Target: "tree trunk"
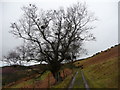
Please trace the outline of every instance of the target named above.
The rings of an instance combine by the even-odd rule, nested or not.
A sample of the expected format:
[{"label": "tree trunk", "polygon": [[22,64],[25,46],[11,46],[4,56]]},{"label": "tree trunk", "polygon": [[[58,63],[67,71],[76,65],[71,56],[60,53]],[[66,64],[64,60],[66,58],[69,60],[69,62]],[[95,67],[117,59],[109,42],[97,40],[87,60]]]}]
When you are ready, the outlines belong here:
[{"label": "tree trunk", "polygon": [[61,64],[57,62],[52,62],[50,66],[50,71],[52,72],[54,79],[55,77],[56,83],[62,81],[62,78],[61,78],[59,70],[60,70],[61,66]]},{"label": "tree trunk", "polygon": [[56,83],[62,81],[62,77],[60,76],[60,72],[54,72],[53,75],[56,81]]}]

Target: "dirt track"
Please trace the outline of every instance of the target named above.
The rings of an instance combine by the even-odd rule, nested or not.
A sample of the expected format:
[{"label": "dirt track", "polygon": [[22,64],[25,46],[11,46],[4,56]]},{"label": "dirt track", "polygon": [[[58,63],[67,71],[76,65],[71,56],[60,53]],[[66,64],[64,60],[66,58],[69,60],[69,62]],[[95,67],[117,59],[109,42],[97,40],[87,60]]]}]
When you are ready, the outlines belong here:
[{"label": "dirt track", "polygon": [[76,77],[78,73],[78,71],[77,71],[74,76],[68,88],[68,90],[70,90],[72,87],[73,89],[73,87]]},{"label": "dirt track", "polygon": [[[83,84],[84,82],[84,87],[86,90],[90,90],[88,84],[82,71],[81,69],[80,71],[82,76]],[[77,71],[74,76],[68,88],[68,90],[71,90],[73,88],[75,80],[76,80],[76,76],[78,75],[78,71]],[[80,81],[80,78],[79,79]]]}]

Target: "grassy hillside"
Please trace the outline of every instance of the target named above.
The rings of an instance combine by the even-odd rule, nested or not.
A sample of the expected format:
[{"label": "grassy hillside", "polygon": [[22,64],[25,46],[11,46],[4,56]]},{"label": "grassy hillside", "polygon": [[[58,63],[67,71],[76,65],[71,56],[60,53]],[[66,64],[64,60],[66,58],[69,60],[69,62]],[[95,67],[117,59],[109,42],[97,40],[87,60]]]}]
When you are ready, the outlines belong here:
[{"label": "grassy hillside", "polygon": [[111,58],[117,57],[120,56],[119,54],[118,56],[118,47],[120,47],[120,45],[118,46],[116,46],[112,48],[105,51],[102,51],[102,52],[95,55],[94,56],[81,61],[78,61],[74,63],[76,66],[84,65],[84,67],[88,67],[87,66],[95,64],[109,60]]},{"label": "grassy hillside", "polygon": [[90,88],[117,88],[118,86],[118,57],[120,57],[120,55],[118,53],[118,47],[120,47],[120,46],[116,46],[116,47],[109,49],[96,55],[92,57],[87,59],[88,60],[78,61],[74,63],[77,67],[81,65],[83,65],[84,68],[83,71],[85,75],[90,86]]},{"label": "grassy hillside", "polygon": [[[11,66],[9,67],[12,71],[13,68],[13,72],[10,72],[6,70],[5,69],[8,69],[8,67],[4,67],[4,77],[3,75],[4,78],[3,79],[6,84],[2,86],[4,87],[2,88],[47,88],[51,87],[55,85],[55,81],[54,77],[53,76],[50,71],[46,71],[42,74],[37,74],[34,72],[29,70],[28,67],[24,67],[17,66],[17,68],[15,68]],[[71,80],[72,76],[71,78],[72,70],[68,68],[65,68],[64,66],[64,74],[62,69],[61,71],[60,69],[61,76],[65,82],[67,81],[66,85],[63,86],[66,87],[68,86],[70,81],[67,80]],[[35,70],[35,67],[37,70],[38,66],[32,66]],[[8,80],[10,82],[8,82],[4,80]],[[59,88],[58,82],[56,85],[58,85]],[[19,67],[19,71],[18,68],[18,67]],[[5,71],[7,72],[6,74]],[[31,71],[31,75],[30,73]],[[56,87],[52,87],[54,88]],[[24,68],[26,69],[23,69]],[[11,74],[8,74],[9,73]],[[28,74],[30,75],[27,75]],[[6,75],[8,76],[5,76]]]},{"label": "grassy hillside", "polygon": [[112,58],[104,62],[102,62],[98,64],[96,64],[89,66],[86,68],[84,70],[85,75],[88,81],[91,88],[117,88],[118,86],[117,87],[118,83],[118,70],[117,63],[118,65],[117,60],[117,58]]},{"label": "grassy hillside", "polygon": [[[41,72],[45,69],[45,65],[41,65],[29,66],[24,66],[15,65],[11,66],[8,66],[2,67],[2,86],[4,86],[8,85],[8,86],[14,83],[19,80],[23,79],[26,80],[35,76],[36,76],[37,72],[34,72],[37,71]],[[33,71],[31,70],[33,69],[36,71]]]}]

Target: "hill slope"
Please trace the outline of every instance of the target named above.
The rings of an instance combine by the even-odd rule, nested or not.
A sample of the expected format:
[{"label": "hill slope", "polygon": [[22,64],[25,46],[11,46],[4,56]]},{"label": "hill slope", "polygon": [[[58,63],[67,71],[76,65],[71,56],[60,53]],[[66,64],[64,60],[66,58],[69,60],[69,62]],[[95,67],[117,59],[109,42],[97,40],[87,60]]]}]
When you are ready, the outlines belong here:
[{"label": "hill slope", "polygon": [[118,46],[116,46],[112,48],[105,51],[102,51],[102,52],[95,55],[94,56],[84,60],[75,62],[75,64],[79,66],[82,65],[85,67],[86,67],[92,64],[92,65],[98,63],[106,61],[110,59],[111,58],[117,57],[117,59],[119,55],[120,56],[119,54],[118,56],[118,47],[120,47],[120,45]]},{"label": "hill slope", "polygon": [[120,56],[118,52],[118,49],[120,46],[119,44],[118,46],[116,46],[113,48],[107,50],[96,55],[85,60],[75,62],[74,64],[77,66],[79,66],[83,65],[84,69],[83,70],[86,77],[90,86],[90,88],[117,88],[118,86],[118,59]]},{"label": "hill slope", "polygon": [[28,79],[33,77],[38,73],[36,72],[31,70],[34,69],[37,71],[41,72],[45,69],[45,65],[41,65],[27,66],[14,65],[12,66],[8,66],[2,67],[2,86],[4,86],[14,83],[19,80],[23,79],[23,78],[27,80]]}]

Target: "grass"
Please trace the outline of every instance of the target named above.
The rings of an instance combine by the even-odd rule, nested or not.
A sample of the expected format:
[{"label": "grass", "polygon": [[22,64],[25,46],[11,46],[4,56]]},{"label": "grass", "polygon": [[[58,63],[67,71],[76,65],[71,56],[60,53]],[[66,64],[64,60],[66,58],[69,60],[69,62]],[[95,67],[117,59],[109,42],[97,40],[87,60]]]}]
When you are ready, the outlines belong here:
[{"label": "grass", "polygon": [[32,85],[34,81],[34,79],[31,79],[20,83],[16,85],[14,85],[10,88],[21,88],[26,86],[27,85]]},{"label": "grass", "polygon": [[91,65],[85,68],[84,69],[84,73],[87,78],[88,83],[91,89],[92,88],[117,88],[118,82],[118,74],[117,59],[119,58],[115,57],[117,58],[112,58],[106,61],[102,62],[98,64]]},{"label": "grass", "polygon": [[42,76],[36,79],[37,80],[43,80],[47,77],[50,72],[51,71],[46,71]]},{"label": "grass", "polygon": [[[27,67],[19,66],[15,67],[11,66],[7,66],[2,68],[3,69],[2,78],[2,86],[5,86],[13,82],[15,82],[22,79],[23,78],[25,78],[29,76],[30,75],[34,75],[35,73],[31,71],[26,71],[28,70]],[[9,78],[9,79],[8,80],[8,78]]]},{"label": "grass", "polygon": [[64,79],[65,80],[60,83],[52,87],[53,88],[67,88],[68,87],[70,82],[72,78],[72,74],[70,75]]},{"label": "grass", "polygon": [[34,85],[36,79],[37,81],[40,80],[38,81],[43,80],[44,80],[50,72],[48,71],[46,71],[41,77],[39,74],[38,78],[35,79],[35,78],[30,79],[26,81],[24,81],[20,83],[14,85],[10,88],[20,88],[31,85]]},{"label": "grass", "polygon": [[84,85],[81,73],[81,70],[79,69],[78,73],[75,80],[73,88],[84,88]]}]

